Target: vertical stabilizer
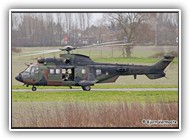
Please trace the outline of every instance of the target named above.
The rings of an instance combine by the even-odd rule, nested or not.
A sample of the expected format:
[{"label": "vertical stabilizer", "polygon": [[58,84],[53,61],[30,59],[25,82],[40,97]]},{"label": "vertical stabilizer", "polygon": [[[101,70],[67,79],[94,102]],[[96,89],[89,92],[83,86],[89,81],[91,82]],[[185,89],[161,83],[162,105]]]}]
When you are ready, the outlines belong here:
[{"label": "vertical stabilizer", "polygon": [[158,70],[162,70],[163,71],[172,61],[175,57],[173,55],[165,54],[167,55],[163,55],[165,56],[159,61],[152,66],[154,69]]}]

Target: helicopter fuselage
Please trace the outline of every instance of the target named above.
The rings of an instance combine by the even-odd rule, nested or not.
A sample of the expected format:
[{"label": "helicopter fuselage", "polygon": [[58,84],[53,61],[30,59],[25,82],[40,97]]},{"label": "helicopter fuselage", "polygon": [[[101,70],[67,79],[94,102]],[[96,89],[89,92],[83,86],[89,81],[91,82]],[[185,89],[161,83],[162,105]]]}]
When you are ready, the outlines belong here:
[{"label": "helicopter fuselage", "polygon": [[90,86],[91,86],[97,83],[106,83],[115,82],[119,76],[124,75],[133,75],[136,80],[136,75],[141,75],[145,74],[148,78],[153,79],[164,77],[165,73],[163,71],[168,64],[172,61],[174,57],[170,56],[166,57],[166,56],[160,61],[154,65],[151,66],[141,65],[117,64],[97,63],[93,61],[87,56],[82,55],[78,54],[62,54],[60,58],[53,58],[39,59],[37,63],[32,64],[25,70],[15,77],[18,81],[22,82],[27,86],[31,85],[33,86],[32,90],[35,91],[37,86],[80,86],[86,91],[90,90]]}]

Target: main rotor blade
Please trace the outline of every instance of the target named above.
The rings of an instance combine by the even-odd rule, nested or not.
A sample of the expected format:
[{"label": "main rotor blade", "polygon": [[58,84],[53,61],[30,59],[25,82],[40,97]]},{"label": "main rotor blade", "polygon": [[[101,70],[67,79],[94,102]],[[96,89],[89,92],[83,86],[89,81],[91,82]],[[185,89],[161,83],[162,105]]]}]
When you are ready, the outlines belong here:
[{"label": "main rotor blade", "polygon": [[23,53],[23,54],[16,57],[25,57],[32,56],[36,55],[45,54],[56,52],[63,51],[68,51],[68,52],[72,50],[78,49],[89,48],[101,46],[105,46],[109,47],[120,46],[132,45],[132,43],[125,43],[125,41],[111,41],[113,42],[109,42],[97,44],[90,45],[77,47],[69,46],[70,45],[65,46],[62,48],[54,50],[37,51]]},{"label": "main rotor blade", "polygon": [[[97,45],[99,44],[90,46],[88,47],[93,47],[104,46],[108,47],[121,46],[132,45],[128,43],[129,44],[105,44],[101,45],[103,44]],[[87,48],[87,47],[86,46],[86,48]]]},{"label": "main rotor blade", "polygon": [[112,41],[114,42],[109,42],[97,44],[90,45],[78,47],[76,49],[88,48],[92,47],[105,46],[111,47],[114,46],[112,47],[117,46],[125,46],[134,44],[132,43],[126,43],[123,41]]},{"label": "main rotor blade", "polygon": [[61,50],[55,49],[57,50],[52,50],[40,51],[28,52],[22,55],[18,56],[19,57],[26,57],[35,55],[46,54],[55,52],[59,52]]}]

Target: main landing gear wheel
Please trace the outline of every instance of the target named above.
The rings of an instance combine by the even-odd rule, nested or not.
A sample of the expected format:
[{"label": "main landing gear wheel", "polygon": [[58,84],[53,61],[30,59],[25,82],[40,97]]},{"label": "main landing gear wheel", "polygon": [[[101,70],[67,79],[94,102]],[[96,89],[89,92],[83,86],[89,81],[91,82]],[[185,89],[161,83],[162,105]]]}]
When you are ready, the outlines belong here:
[{"label": "main landing gear wheel", "polygon": [[82,89],[85,91],[90,91],[91,89],[91,87],[89,86],[82,86]]},{"label": "main landing gear wheel", "polygon": [[33,86],[32,89],[32,91],[36,91],[37,89],[37,88]]}]

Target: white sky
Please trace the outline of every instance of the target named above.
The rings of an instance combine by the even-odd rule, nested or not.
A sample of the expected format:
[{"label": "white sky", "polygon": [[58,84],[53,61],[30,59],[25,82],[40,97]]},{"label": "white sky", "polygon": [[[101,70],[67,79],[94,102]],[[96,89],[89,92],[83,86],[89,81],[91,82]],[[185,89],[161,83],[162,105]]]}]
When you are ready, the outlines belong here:
[{"label": "white sky", "polygon": [[99,24],[97,23],[99,19],[100,21],[101,17],[102,19],[103,13],[93,13],[93,17],[91,22],[93,26],[94,25],[95,25]]},{"label": "white sky", "polygon": [[[100,19],[102,18],[103,14],[104,13],[92,13],[92,15],[90,25],[98,25]],[[17,16],[18,17],[24,14],[20,13],[14,13],[13,12],[12,17]],[[55,23],[57,20],[57,16],[54,12],[53,14],[54,19]],[[73,23],[75,21],[75,17],[73,15],[72,19],[73,17]],[[18,20],[21,18],[17,18],[17,22],[22,22]],[[39,14],[37,13],[32,13],[35,14]],[[64,20],[64,16],[62,19]],[[44,16],[45,18],[45,15]]]}]

